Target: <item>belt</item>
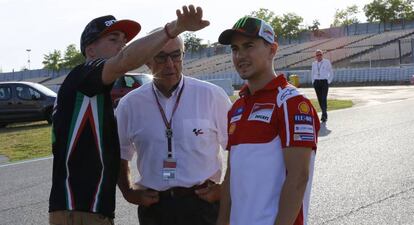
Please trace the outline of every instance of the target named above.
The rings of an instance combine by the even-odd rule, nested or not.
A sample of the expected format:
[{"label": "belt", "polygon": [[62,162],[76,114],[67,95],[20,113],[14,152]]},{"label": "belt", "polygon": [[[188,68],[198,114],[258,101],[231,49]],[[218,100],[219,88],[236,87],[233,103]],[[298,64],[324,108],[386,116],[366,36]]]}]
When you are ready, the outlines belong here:
[{"label": "belt", "polygon": [[159,191],[159,197],[162,198],[179,198],[196,196],[195,190],[196,190],[208,187],[210,185],[214,184],[214,182],[210,180],[208,180],[203,183],[204,184],[199,185],[196,185],[188,188],[184,187],[173,187],[164,191]]}]

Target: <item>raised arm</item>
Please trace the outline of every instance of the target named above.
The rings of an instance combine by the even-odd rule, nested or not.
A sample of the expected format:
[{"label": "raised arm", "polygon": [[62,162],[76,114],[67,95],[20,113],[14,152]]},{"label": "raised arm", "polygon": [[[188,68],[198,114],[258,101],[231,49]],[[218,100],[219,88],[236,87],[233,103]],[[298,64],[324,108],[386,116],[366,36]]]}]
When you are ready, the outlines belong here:
[{"label": "raised arm", "polygon": [[137,40],[130,44],[114,57],[107,60],[103,69],[102,79],[104,84],[110,84],[125,73],[141,66],[147,62],[147,60],[154,56],[159,52],[169,39],[178,35],[185,31],[197,31],[209,25],[208,21],[202,19],[203,13],[202,9],[199,7],[196,8],[192,5],[182,7],[182,12],[179,10],[176,11],[177,19],[167,24],[164,29],[153,33]]},{"label": "raised arm", "polygon": [[330,61],[327,62],[329,62],[328,67],[329,74],[328,81],[329,84],[332,82],[334,74],[333,71],[332,65]]}]

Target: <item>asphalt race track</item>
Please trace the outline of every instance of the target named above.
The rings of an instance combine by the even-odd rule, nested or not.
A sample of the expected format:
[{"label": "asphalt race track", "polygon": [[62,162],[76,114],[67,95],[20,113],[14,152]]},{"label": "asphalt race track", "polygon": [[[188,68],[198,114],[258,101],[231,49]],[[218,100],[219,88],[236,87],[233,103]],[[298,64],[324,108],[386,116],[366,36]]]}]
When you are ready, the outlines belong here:
[{"label": "asphalt race track", "polygon": [[[345,88],[331,88],[329,98],[353,99],[357,105],[349,109],[333,111],[329,112],[329,120],[322,128],[320,132],[310,209],[309,225],[335,224],[340,225],[350,224],[381,225],[414,224],[414,86],[391,86],[393,87]],[[0,164],[0,225],[48,224],[48,200],[51,182],[51,170],[52,162],[50,158],[41,159],[10,164],[4,163]],[[116,218],[115,223],[119,225],[128,225],[137,224],[136,207],[126,202],[118,191]],[[302,89],[309,97],[314,98],[313,89]]]}]

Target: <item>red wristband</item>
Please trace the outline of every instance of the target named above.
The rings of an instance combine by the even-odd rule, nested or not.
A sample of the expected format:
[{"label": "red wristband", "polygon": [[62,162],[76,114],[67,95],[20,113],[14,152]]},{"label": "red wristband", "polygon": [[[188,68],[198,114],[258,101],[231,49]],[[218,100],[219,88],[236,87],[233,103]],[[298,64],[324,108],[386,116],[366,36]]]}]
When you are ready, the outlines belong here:
[{"label": "red wristband", "polygon": [[166,34],[169,39],[173,39],[177,37],[176,36],[172,36],[168,30],[167,26],[170,24],[168,23],[164,26],[164,30]]}]

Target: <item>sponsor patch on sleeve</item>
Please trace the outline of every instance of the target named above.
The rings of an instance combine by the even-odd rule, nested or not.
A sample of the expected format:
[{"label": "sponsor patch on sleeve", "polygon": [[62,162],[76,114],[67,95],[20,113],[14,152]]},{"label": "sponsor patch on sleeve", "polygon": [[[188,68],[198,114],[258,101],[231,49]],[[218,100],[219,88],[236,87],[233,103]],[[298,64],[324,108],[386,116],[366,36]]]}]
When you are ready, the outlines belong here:
[{"label": "sponsor patch on sleeve", "polygon": [[251,121],[259,121],[263,122],[270,123],[275,106],[275,104],[269,103],[255,103],[249,116],[248,120]]},{"label": "sponsor patch on sleeve", "polygon": [[230,127],[229,128],[229,132],[228,130],[229,135],[232,135],[236,129],[236,123],[231,123]]},{"label": "sponsor patch on sleeve", "polygon": [[309,103],[307,103],[303,101],[301,103],[300,102],[298,106],[299,112],[300,112],[304,114],[309,114],[310,110],[310,108],[308,104]]},{"label": "sponsor patch on sleeve", "polygon": [[294,134],[294,141],[314,141],[314,135],[312,134]]},{"label": "sponsor patch on sleeve", "polygon": [[278,107],[279,107],[285,102],[289,99],[296,96],[301,95],[296,88],[288,86],[287,87],[281,90],[279,90],[279,92],[277,96],[277,103]]},{"label": "sponsor patch on sleeve", "polygon": [[295,114],[294,117],[294,123],[297,124],[313,124],[313,117],[311,115],[305,114]]},{"label": "sponsor patch on sleeve", "polygon": [[294,127],[294,133],[303,133],[314,134],[314,129],[312,125],[306,124],[295,124]]}]

